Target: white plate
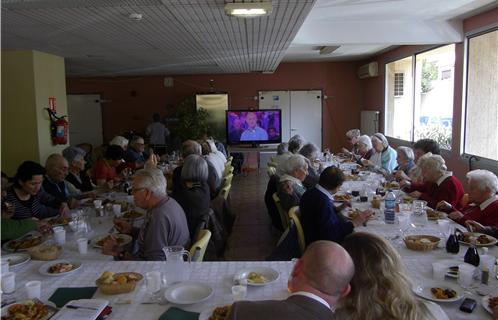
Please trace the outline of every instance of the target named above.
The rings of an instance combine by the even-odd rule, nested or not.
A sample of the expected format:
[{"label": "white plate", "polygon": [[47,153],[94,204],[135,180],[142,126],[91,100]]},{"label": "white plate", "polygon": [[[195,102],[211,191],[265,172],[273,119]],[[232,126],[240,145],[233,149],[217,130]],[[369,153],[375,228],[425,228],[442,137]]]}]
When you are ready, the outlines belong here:
[{"label": "white plate", "polygon": [[[414,287],[413,290],[415,294],[425,299],[437,302],[454,302],[459,300],[463,298],[463,293],[459,286],[451,283],[443,282],[433,282],[429,281],[425,283]],[[449,299],[438,299],[433,296],[430,289],[434,287],[439,287],[445,289],[453,289],[456,293],[456,297]]]},{"label": "white plate", "polygon": [[4,261],[8,261],[9,263],[9,267],[16,267],[24,264],[31,260],[31,258],[29,254],[23,253],[12,253],[14,254],[10,254],[2,255],[1,259],[2,263]]},{"label": "white plate", "polygon": [[[81,266],[81,262],[77,261],[65,260],[54,260],[56,261],[51,261],[46,263],[41,266],[40,266],[39,270],[40,274],[47,276],[56,277],[65,276],[69,274],[71,274],[77,271]],[[61,273],[52,273],[48,272],[49,268],[58,263],[69,263],[73,265],[74,267],[73,269],[67,272]]]},{"label": "white plate", "polygon": [[33,237],[40,237],[41,239],[41,241],[35,245],[32,246],[28,248],[21,249],[21,248],[16,250],[17,252],[21,252],[28,251],[28,249],[30,249],[38,245],[43,243],[44,240],[42,235],[39,233],[35,231],[36,232],[31,232],[17,239],[11,240],[5,243],[2,247],[2,249],[8,252],[14,252],[14,248],[13,250],[10,246],[10,244],[21,239],[27,238],[28,235],[32,233]]},{"label": "white plate", "polygon": [[[130,236],[125,234],[112,234],[114,237],[123,239],[123,242],[118,245],[123,246],[128,244],[134,239]],[[103,235],[97,236],[92,239],[91,240],[91,245],[96,248],[102,248],[102,246],[97,244],[99,241],[106,237],[110,235],[111,234],[105,234],[107,235]]]},{"label": "white plate", "polygon": [[[49,319],[59,310],[47,302],[43,304],[46,306],[48,312],[49,313],[40,319],[40,320],[44,320]],[[5,306],[1,308],[1,316],[3,317],[7,317],[9,313],[8,310],[8,308],[14,305],[19,304],[24,304],[31,300],[25,300],[23,301],[22,301],[10,304]]]},{"label": "white plate", "polygon": [[248,280],[248,285],[255,286],[264,286],[275,281],[279,278],[279,272],[272,268],[266,267],[251,267],[253,268],[249,268],[241,270],[235,274],[234,279],[246,279],[249,275],[249,273],[254,272],[259,274],[263,276],[267,279],[267,281],[263,283],[255,283]]},{"label": "white plate", "polygon": [[[473,236],[478,237],[482,235],[484,235],[490,240],[492,240],[492,242],[485,244],[476,244],[476,248],[477,247],[494,246],[497,242],[498,240],[492,236],[474,232],[475,233],[466,232],[463,234],[470,234]],[[470,246],[471,244],[467,242],[461,241],[459,241],[461,244]]]},{"label": "white plate", "polygon": [[193,282],[184,282],[177,284],[170,287],[165,291],[165,298],[170,302],[174,304],[193,304],[201,302],[206,300],[212,296],[214,291],[209,285],[203,283]]},{"label": "white plate", "polygon": [[483,299],[481,301],[482,305],[486,311],[487,311],[491,314],[493,314],[493,313],[490,307],[489,306],[489,300],[491,296],[487,295],[481,298]]}]

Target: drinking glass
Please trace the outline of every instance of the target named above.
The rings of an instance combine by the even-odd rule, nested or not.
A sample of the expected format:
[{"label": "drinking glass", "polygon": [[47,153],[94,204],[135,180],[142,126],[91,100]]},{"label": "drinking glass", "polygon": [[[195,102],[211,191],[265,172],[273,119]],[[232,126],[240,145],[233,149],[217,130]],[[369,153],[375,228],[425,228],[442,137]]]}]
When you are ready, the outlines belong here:
[{"label": "drinking glass", "polygon": [[27,293],[28,299],[40,299],[41,293],[41,281],[35,281],[30,281],[25,284],[25,286]]},{"label": "drinking glass", "polygon": [[238,301],[243,299],[246,297],[247,293],[247,287],[243,285],[233,285],[231,289],[234,300],[234,301]]},{"label": "drinking glass", "polygon": [[459,265],[458,276],[458,282],[462,288],[466,289],[470,289],[470,288],[472,284],[473,278],[475,271],[475,267],[468,264],[461,264]]},{"label": "drinking glass", "polygon": [[17,275],[13,272],[5,272],[7,273],[2,273],[1,280],[1,287],[2,293],[9,294],[14,293],[16,288],[15,275]]},{"label": "drinking glass", "polygon": [[149,295],[154,299],[159,299],[158,294],[160,291],[162,287],[162,276],[161,272],[157,271],[150,271],[145,274],[146,290]]},{"label": "drinking glass", "polygon": [[438,219],[437,222],[438,227],[439,231],[443,236],[445,238],[446,238],[450,231],[450,225],[449,220],[443,219]]},{"label": "drinking glass", "polygon": [[86,238],[81,238],[77,239],[78,250],[80,254],[87,254],[88,250],[88,239]]},{"label": "drinking glass", "polygon": [[445,264],[437,262],[433,262],[435,263],[432,263],[433,271],[433,276],[434,280],[440,281],[444,281],[445,275],[448,269],[448,268]]}]

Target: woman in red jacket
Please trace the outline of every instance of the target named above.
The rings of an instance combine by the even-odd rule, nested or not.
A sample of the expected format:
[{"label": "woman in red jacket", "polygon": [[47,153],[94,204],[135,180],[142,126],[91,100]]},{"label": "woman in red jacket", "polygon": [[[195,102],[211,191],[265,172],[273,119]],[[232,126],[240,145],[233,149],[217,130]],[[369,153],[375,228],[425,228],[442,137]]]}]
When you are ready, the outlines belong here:
[{"label": "woman in red jacket", "polygon": [[448,215],[450,218],[463,225],[466,221],[471,220],[475,221],[487,227],[498,227],[498,197],[496,193],[498,190],[498,177],[493,173],[486,170],[473,170],[466,174],[468,180],[469,190],[469,204],[462,211],[454,210],[450,204],[444,201],[438,204],[438,208],[451,211]]},{"label": "woman in red jacket", "polygon": [[[447,171],[444,159],[439,155],[435,155],[428,153],[419,159],[418,163],[423,179],[424,183],[413,183],[409,186],[408,191],[412,197],[427,201],[427,205],[432,208],[435,209],[438,203],[445,201],[451,205],[453,209],[460,210],[461,208],[461,201],[464,194],[464,190],[462,185],[458,179],[452,175],[452,173]],[[444,208],[440,209],[444,211]]]}]

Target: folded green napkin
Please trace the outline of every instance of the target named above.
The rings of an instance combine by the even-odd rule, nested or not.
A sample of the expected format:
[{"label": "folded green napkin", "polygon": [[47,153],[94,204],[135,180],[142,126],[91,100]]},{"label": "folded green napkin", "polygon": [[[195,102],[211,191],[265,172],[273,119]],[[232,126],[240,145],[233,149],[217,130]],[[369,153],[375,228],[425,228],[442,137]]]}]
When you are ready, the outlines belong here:
[{"label": "folded green napkin", "polygon": [[198,320],[199,316],[199,313],[186,311],[183,310],[175,307],[170,307],[167,311],[160,316],[159,320]]},{"label": "folded green napkin", "polygon": [[68,302],[72,300],[85,299],[91,299],[96,291],[98,287],[77,287],[75,288],[58,288],[52,295],[48,300],[51,301],[59,308],[63,306]]}]

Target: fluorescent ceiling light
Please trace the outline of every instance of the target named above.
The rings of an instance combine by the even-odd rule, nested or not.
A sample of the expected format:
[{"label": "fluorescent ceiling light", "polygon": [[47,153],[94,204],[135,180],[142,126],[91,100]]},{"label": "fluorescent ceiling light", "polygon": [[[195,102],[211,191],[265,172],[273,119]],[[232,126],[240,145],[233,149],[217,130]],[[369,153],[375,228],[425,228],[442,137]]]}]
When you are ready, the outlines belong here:
[{"label": "fluorescent ceiling light", "polygon": [[319,50],[319,54],[322,55],[327,55],[332,53],[340,47],[341,46],[322,46]]},{"label": "fluorescent ceiling light", "polygon": [[227,15],[235,16],[240,17],[256,17],[261,16],[268,15],[272,12],[273,6],[272,8],[272,3],[268,1],[262,2],[240,3],[225,3],[225,11]]}]

